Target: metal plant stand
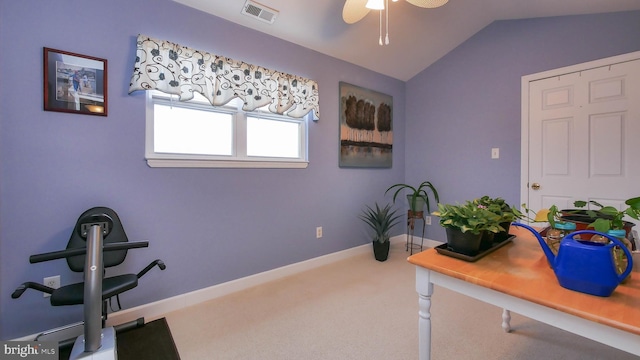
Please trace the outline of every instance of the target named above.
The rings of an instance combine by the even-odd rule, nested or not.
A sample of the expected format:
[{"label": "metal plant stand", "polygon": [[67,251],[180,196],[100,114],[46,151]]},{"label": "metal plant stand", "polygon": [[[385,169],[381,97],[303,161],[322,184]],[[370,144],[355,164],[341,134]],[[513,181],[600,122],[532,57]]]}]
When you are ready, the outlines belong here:
[{"label": "metal plant stand", "polygon": [[[425,227],[426,223],[423,211],[416,211],[408,210],[407,223],[407,228],[406,251],[410,250],[410,254],[413,255],[413,250],[419,248],[422,252],[424,239]],[[415,225],[416,220],[422,220],[422,232],[421,241],[419,245],[414,243],[414,237]]]}]

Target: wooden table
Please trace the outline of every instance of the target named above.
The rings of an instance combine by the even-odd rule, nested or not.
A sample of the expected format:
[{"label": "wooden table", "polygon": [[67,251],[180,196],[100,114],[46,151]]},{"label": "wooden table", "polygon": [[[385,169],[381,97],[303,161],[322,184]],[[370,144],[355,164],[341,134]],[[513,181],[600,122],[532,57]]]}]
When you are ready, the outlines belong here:
[{"label": "wooden table", "polygon": [[538,242],[526,229],[512,226],[510,233],[517,236],[512,242],[475,262],[468,262],[437,253],[433,248],[409,257],[408,261],[416,266],[416,287],[419,297],[419,359],[424,360],[430,359],[431,331],[430,307],[434,284],[503,308],[502,328],[509,332],[510,310],[556,327],[640,356],[640,256],[634,253],[634,270],[629,281],[618,286],[610,297],[599,297],[566,289],[560,286]]}]

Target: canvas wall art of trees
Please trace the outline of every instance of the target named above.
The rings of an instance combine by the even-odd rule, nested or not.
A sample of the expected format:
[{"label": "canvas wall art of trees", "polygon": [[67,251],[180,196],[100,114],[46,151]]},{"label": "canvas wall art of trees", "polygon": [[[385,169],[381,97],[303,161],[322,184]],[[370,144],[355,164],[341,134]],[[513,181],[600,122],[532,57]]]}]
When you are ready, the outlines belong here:
[{"label": "canvas wall art of trees", "polygon": [[340,82],[340,112],[339,116],[340,126],[340,144],[339,167],[379,167],[386,168],[392,166],[393,131],[393,105],[391,96],[342,82]]}]

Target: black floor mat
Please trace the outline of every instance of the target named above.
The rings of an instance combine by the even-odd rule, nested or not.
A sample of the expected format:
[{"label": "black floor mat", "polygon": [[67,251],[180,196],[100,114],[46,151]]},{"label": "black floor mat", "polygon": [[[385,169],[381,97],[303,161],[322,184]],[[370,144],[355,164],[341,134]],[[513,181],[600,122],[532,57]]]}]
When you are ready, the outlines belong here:
[{"label": "black floor mat", "polygon": [[[180,360],[179,355],[167,323],[165,318],[161,318],[134,329],[123,331],[116,334],[116,343],[118,356],[118,360]],[[60,347],[60,360],[68,360],[73,346]]]}]

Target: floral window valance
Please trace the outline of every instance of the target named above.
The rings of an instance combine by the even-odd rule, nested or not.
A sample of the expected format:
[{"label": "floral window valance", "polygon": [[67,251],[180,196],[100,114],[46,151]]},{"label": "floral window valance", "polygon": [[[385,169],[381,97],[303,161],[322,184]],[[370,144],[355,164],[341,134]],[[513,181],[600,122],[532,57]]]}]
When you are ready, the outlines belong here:
[{"label": "floral window valance", "polygon": [[300,118],[312,111],[315,111],[315,118],[319,118],[318,86],[315,81],[298,76],[271,70],[225,57],[193,49],[170,42],[139,35],[137,39],[136,59],[129,89],[129,93],[139,90],[157,90],[170,94],[178,95],[180,101],[187,101],[193,98],[195,92],[202,94],[214,106],[224,105],[236,97],[244,101],[243,111],[251,111],[267,105],[270,112]]}]

